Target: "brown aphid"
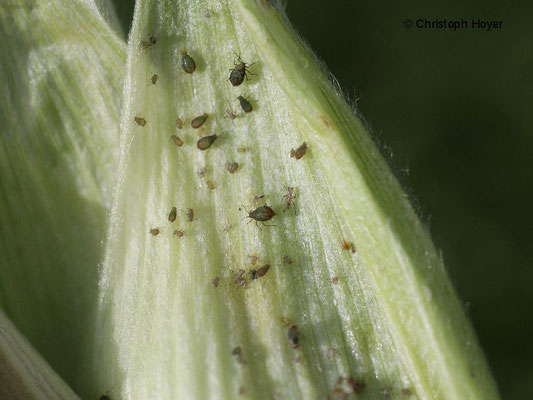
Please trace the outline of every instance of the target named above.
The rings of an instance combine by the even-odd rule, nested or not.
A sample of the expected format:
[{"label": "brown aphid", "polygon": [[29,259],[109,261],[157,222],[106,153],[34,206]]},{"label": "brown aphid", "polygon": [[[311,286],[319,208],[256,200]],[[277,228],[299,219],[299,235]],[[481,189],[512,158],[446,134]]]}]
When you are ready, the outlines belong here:
[{"label": "brown aphid", "polygon": [[238,169],[239,165],[237,162],[226,162],[225,167],[228,172],[233,173]]},{"label": "brown aphid", "polygon": [[349,250],[353,253],[357,252],[356,251],[354,244],[345,240],[342,244],[342,249],[345,250]]},{"label": "brown aphid", "polygon": [[153,47],[156,43],[156,38],[153,34],[149,34],[149,36],[147,40],[142,40],[140,44],[141,46],[144,50],[148,50]]},{"label": "brown aphid", "polygon": [[283,261],[284,264],[289,264],[289,265],[293,263],[292,259],[288,256],[286,256],[288,255],[284,256]]},{"label": "brown aphid", "polygon": [[358,394],[362,392],[363,391],[365,387],[365,383],[361,381],[358,381],[352,377],[349,377],[347,380],[351,387],[354,393]]},{"label": "brown aphid", "polygon": [[158,75],[157,74],[153,74],[151,78],[151,81],[154,86],[156,84],[158,79]]},{"label": "brown aphid", "polygon": [[295,188],[293,187],[287,187],[287,194],[282,197],[285,198],[286,198],[286,206],[284,210],[282,211],[284,212],[292,206],[290,205],[294,205],[295,214],[296,212],[296,207],[294,201],[294,200],[296,197],[294,191]]},{"label": "brown aphid", "polygon": [[151,228],[149,232],[151,234],[154,236],[155,236],[159,235],[160,231],[160,229],[158,228]]},{"label": "brown aphid", "polygon": [[215,185],[214,184],[211,180],[207,180],[206,185],[207,183],[207,185],[210,190],[214,190],[215,189]]},{"label": "brown aphid", "polygon": [[248,213],[247,218],[251,218],[249,222],[254,219],[256,222],[256,226],[261,230],[262,230],[257,223],[260,222],[265,226],[276,226],[274,225],[268,225],[263,222],[270,220],[277,214],[269,206],[265,204],[265,205],[259,207],[252,211],[247,210],[243,207]]},{"label": "brown aphid", "polygon": [[270,264],[266,264],[256,270],[254,269],[251,270],[250,273],[252,279],[257,279],[262,277],[266,275],[266,274],[270,268]]},{"label": "brown aphid", "polygon": [[401,394],[404,396],[412,396],[413,393],[411,389],[409,388],[405,388],[401,390]]},{"label": "brown aphid", "polygon": [[243,62],[239,55],[236,54],[238,58],[237,63],[234,63],[234,68],[230,69],[230,73],[229,80],[234,87],[241,85],[245,77],[248,79],[247,74],[255,75],[248,71],[248,68],[254,64],[247,64]]},{"label": "brown aphid", "polygon": [[189,208],[187,212],[187,217],[189,222],[192,222],[194,219],[194,210],[191,208]]},{"label": "brown aphid", "polygon": [[259,257],[258,256],[256,253],[251,254],[253,255],[248,255],[249,260],[250,258],[250,262],[252,265],[256,265],[257,262]]},{"label": "brown aphid", "polygon": [[246,392],[246,390],[242,385],[239,389],[239,395],[244,395]]},{"label": "brown aphid", "polygon": [[295,349],[299,347],[299,337],[298,330],[296,325],[292,325],[288,330],[287,334],[288,336],[288,338],[293,348]]},{"label": "brown aphid", "polygon": [[293,149],[291,149],[290,154],[290,156],[295,158],[298,160],[302,158],[306,153],[307,149],[307,145],[306,142],[303,142],[303,144],[295,150]]},{"label": "brown aphid", "polygon": [[199,139],[197,143],[197,148],[201,150],[205,150],[209,148],[214,142],[217,138],[218,137],[215,133],[215,135],[206,136]]},{"label": "brown aphid", "polygon": [[338,277],[336,276],[335,275],[332,279],[332,283],[335,285],[337,285],[339,281]]},{"label": "brown aphid", "polygon": [[168,220],[171,222],[174,222],[176,220],[177,214],[177,208],[173,206],[168,216]]},{"label": "brown aphid", "polygon": [[173,236],[178,236],[176,237],[181,238],[185,236],[185,233],[182,231],[176,229],[175,231],[174,229]]},{"label": "brown aphid", "polygon": [[176,126],[179,128],[177,129],[182,129],[183,127],[183,121],[179,116],[176,120]]},{"label": "brown aphid", "polygon": [[209,114],[205,113],[201,115],[192,119],[191,123],[191,127],[195,129],[199,128],[204,124],[208,117],[208,115]]},{"label": "brown aphid", "polygon": [[243,365],[247,364],[247,362],[243,355],[242,350],[243,349],[239,346],[236,346],[232,351],[232,355],[236,356],[236,359],[238,363]]},{"label": "brown aphid", "polygon": [[218,287],[220,280],[221,279],[217,276],[218,277],[215,277],[212,281],[213,286],[216,288]]},{"label": "brown aphid", "polygon": [[185,51],[181,51],[180,53],[182,57],[181,60],[181,64],[182,68],[185,72],[190,74],[194,72],[196,68],[196,64],[193,58]]},{"label": "brown aphid", "polygon": [[138,116],[135,116],[134,119],[137,124],[142,127],[144,127],[145,126],[147,121],[143,118]]},{"label": "brown aphid", "polygon": [[256,201],[264,198],[266,196],[263,194],[257,194],[259,195],[255,195],[254,198]]},{"label": "brown aphid", "polygon": [[206,175],[208,171],[208,169],[209,168],[206,167],[202,168],[197,171],[197,175],[200,177],[202,177]]},{"label": "brown aphid", "polygon": [[176,135],[171,135],[171,139],[174,143],[176,146],[181,147],[184,143],[182,139],[181,139]]},{"label": "brown aphid", "polygon": [[249,113],[253,111],[253,108],[250,102],[241,95],[236,99],[238,99],[242,109],[243,109],[244,112]]}]

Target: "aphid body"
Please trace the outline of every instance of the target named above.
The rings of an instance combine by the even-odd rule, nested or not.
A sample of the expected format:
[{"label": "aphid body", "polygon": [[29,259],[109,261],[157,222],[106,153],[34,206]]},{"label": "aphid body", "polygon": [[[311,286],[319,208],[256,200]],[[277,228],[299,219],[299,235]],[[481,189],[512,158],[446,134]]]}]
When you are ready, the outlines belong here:
[{"label": "aphid body", "polygon": [[197,148],[201,150],[205,150],[209,148],[217,138],[218,137],[215,133],[215,135],[207,136],[200,138],[197,143]]},{"label": "aphid body", "polygon": [[296,214],[296,207],[294,203],[294,200],[296,197],[294,193],[294,187],[287,187],[287,194],[282,198],[286,198],[286,206],[284,210],[283,209],[284,213],[287,209],[289,209],[291,205],[294,205],[295,212]]},{"label": "aphid body", "polygon": [[136,116],[137,117],[134,117],[135,122],[140,126],[143,127],[146,125],[146,120],[144,118]]},{"label": "aphid body", "polygon": [[297,348],[299,347],[299,336],[297,326],[293,325],[288,329],[287,336],[288,334],[288,338],[291,343],[292,347],[296,349]]},{"label": "aphid body", "polygon": [[194,72],[196,68],[196,64],[193,58],[185,51],[181,51],[181,57],[182,55],[181,64],[182,68],[185,72],[190,74]]},{"label": "aphid body", "polygon": [[265,205],[259,207],[252,211],[249,211],[245,210],[248,212],[248,216],[246,217],[250,218],[250,219],[249,223],[252,219],[256,221],[256,226],[257,226],[261,229],[258,225],[257,223],[260,222],[264,225],[267,226],[275,226],[273,225],[268,225],[263,222],[268,221],[273,218],[276,214],[269,206],[265,204]]},{"label": "aphid body", "polygon": [[253,111],[253,108],[250,102],[241,95],[236,99],[238,99],[242,109],[247,113],[249,113]]},{"label": "aphid body", "polygon": [[179,128],[177,129],[182,129],[183,127],[183,121],[182,119],[178,117],[176,120],[176,126]]},{"label": "aphid body", "polygon": [[298,160],[302,158],[306,153],[307,149],[307,145],[305,141],[298,149],[294,150],[295,149],[291,149],[290,154],[290,156],[295,158]]},{"label": "aphid body", "polygon": [[233,173],[238,169],[239,165],[237,162],[226,162],[225,167],[228,172]]},{"label": "aphid body", "polygon": [[158,79],[158,75],[157,74],[153,74],[151,80],[152,84],[154,85],[156,84]]},{"label": "aphid body", "polygon": [[192,222],[194,219],[194,210],[191,208],[189,208],[187,212],[187,217],[189,222]]},{"label": "aphid body", "polygon": [[182,139],[175,135],[171,135],[171,139],[174,143],[176,146],[181,147],[183,144],[184,143]]},{"label": "aphid body", "polygon": [[234,87],[241,85],[245,77],[247,78],[247,74],[251,74],[248,69],[253,63],[248,65],[241,60],[240,56],[238,56],[238,62],[234,64],[234,68],[231,69],[230,72],[229,80]]},{"label": "aphid body", "polygon": [[156,236],[160,233],[160,229],[158,228],[151,228],[149,232],[151,234],[154,236]]},{"label": "aphid body", "polygon": [[208,117],[208,114],[205,113],[195,118],[191,121],[191,127],[195,129],[199,128],[204,124]]},{"label": "aphid body", "polygon": [[156,43],[156,37],[152,34],[150,34],[147,40],[142,40],[141,43],[141,47],[145,50],[147,50],[154,46]]},{"label": "aphid body", "polygon": [[178,236],[178,238],[181,238],[186,235],[185,234],[183,231],[178,230],[174,230],[173,235],[174,236]]},{"label": "aphid body", "polygon": [[174,222],[176,220],[177,212],[177,208],[173,206],[169,214],[168,219],[170,222]]}]

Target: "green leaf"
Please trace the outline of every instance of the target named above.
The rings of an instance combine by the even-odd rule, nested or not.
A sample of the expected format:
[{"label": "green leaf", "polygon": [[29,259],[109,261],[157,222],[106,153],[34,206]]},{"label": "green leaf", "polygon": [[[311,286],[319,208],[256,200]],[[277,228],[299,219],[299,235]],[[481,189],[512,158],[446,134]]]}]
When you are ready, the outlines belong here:
[{"label": "green leaf", "polygon": [[111,203],[112,176],[118,165],[118,138],[122,85],[125,63],[125,44],[107,25],[92,1],[21,1],[10,0],[0,2],[0,74],[3,78],[0,100],[0,224],[0,306],[20,330],[65,380],[78,391],[82,380],[91,385],[89,376],[83,372],[88,361],[80,361],[90,339],[96,296],[97,271],[100,260],[106,213]]},{"label": "green leaf", "polygon": [[57,400],[80,399],[74,393],[61,379],[20,333],[0,309],[0,398],[15,400]]},{"label": "green leaf", "polygon": [[[280,10],[267,1],[238,0],[213,3],[205,0],[165,1],[138,1],[129,44],[121,139],[121,163],[106,245],[97,328],[96,368],[100,391],[111,386],[125,398],[203,399],[266,398],[306,399],[349,396],[369,398],[495,399],[499,396],[477,341],[443,267],[442,260],[375,144],[313,55],[292,30]],[[238,207],[242,204],[252,211],[266,202],[277,214],[264,226],[240,220],[249,214]],[[237,55],[250,65],[248,80],[236,88],[227,80]],[[183,50],[197,62],[192,75],[181,68]],[[207,150],[197,149],[199,134],[218,137]],[[250,114],[239,109],[238,95],[249,99],[254,109]],[[192,129],[190,120],[207,112],[208,118],[202,128]],[[309,150],[300,160],[289,155],[305,141]],[[287,209],[287,186],[295,187],[296,205]],[[232,174],[225,168],[227,162],[240,164]],[[175,222],[167,217],[174,206],[179,210]],[[225,118],[229,107],[238,115],[235,119]],[[184,143],[177,147],[171,136],[177,135]],[[187,209],[194,209],[194,221],[188,219]],[[266,195],[258,202],[255,195]]]}]

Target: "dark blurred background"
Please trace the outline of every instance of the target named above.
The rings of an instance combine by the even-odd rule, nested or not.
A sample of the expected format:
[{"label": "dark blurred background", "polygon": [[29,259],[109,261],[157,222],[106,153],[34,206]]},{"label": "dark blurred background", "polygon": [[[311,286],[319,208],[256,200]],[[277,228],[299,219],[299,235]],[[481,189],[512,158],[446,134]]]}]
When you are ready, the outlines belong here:
[{"label": "dark blurred background", "polygon": [[[328,66],[343,88],[351,97],[379,140],[399,179],[412,196],[419,213],[430,227],[436,245],[442,250],[452,280],[469,314],[498,383],[504,399],[533,399],[533,247],[531,243],[533,190],[533,1],[439,1],[413,2],[342,0],[288,0],[287,13],[296,28]],[[504,21],[500,29],[417,29],[416,22],[418,18],[433,19],[466,20],[469,25],[472,19]],[[126,32],[132,18],[133,0],[114,0]],[[409,29],[404,26],[406,18],[415,24]]]}]

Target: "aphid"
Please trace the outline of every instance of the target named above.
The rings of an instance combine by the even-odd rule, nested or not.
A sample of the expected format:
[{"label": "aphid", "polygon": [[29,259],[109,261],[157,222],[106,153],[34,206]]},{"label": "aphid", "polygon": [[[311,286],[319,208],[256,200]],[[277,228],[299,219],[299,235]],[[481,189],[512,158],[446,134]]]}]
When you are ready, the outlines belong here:
[{"label": "aphid", "polygon": [[194,218],[194,210],[191,208],[189,208],[187,212],[187,217],[189,222],[192,222]]},{"label": "aphid", "polygon": [[335,275],[332,279],[332,283],[335,285],[338,284],[338,277],[336,276]]},{"label": "aphid", "polygon": [[183,144],[184,143],[182,139],[175,135],[171,135],[171,139],[174,143],[176,146],[181,147]]},{"label": "aphid", "polygon": [[147,50],[154,46],[156,43],[156,37],[152,34],[150,34],[148,38],[148,40],[142,40],[140,44],[141,44],[141,47],[145,50]]},{"label": "aphid", "polygon": [[236,54],[238,58],[238,62],[234,64],[234,68],[230,69],[230,73],[229,80],[234,87],[241,85],[245,77],[248,79],[247,74],[252,74],[247,69],[255,63],[247,64]]},{"label": "aphid", "polygon": [[197,172],[197,175],[200,177],[202,177],[206,175],[208,171],[208,169],[209,168],[205,167],[201,169],[200,168]]},{"label": "aphid", "polygon": [[207,183],[207,185],[210,190],[214,190],[215,189],[215,185],[214,184],[211,180],[207,180],[206,185]]},{"label": "aphid", "polygon": [[342,246],[343,250],[351,250],[354,254],[356,251],[354,244],[352,242],[348,242],[345,240],[344,242],[343,240]]},{"label": "aphid", "polygon": [[240,165],[236,162],[226,162],[225,167],[228,172],[233,173],[236,171],[239,166]]},{"label": "aphid", "polygon": [[306,142],[303,142],[303,144],[295,150],[293,149],[291,149],[290,154],[290,156],[295,158],[298,160],[302,158],[306,153],[307,149],[307,145]]},{"label": "aphid", "polygon": [[153,74],[151,80],[152,84],[154,85],[156,84],[158,79],[158,75],[157,74]]},{"label": "aphid", "polygon": [[286,256],[288,255],[284,256],[283,261],[284,264],[289,264],[289,265],[293,263],[292,259],[288,256]]},{"label": "aphid", "polygon": [[236,98],[239,100],[241,107],[246,113],[249,113],[253,111],[253,108],[250,102],[241,95]]},{"label": "aphid", "polygon": [[286,206],[284,210],[282,211],[284,212],[288,209],[289,209],[291,205],[294,205],[294,209],[296,214],[296,207],[294,203],[294,200],[296,197],[294,193],[294,187],[287,187],[287,194],[282,197],[285,198],[286,198]]},{"label": "aphid", "polygon": [[246,389],[242,386],[240,387],[239,388],[239,395],[244,395],[246,393]]},{"label": "aphid", "polygon": [[266,196],[263,194],[257,194],[259,195],[255,195],[254,198],[256,201],[264,198]]},{"label": "aphid", "polygon": [[183,121],[182,119],[178,117],[176,120],[176,126],[179,128],[177,129],[182,129],[183,125]]},{"label": "aphid", "polygon": [[216,288],[218,287],[220,280],[221,279],[217,276],[218,277],[215,277],[212,281],[213,286]]},{"label": "aphid", "polygon": [[227,109],[226,110],[226,115],[229,119],[233,120],[237,117],[230,105],[230,107]]},{"label": "aphid", "polygon": [[207,136],[200,138],[197,143],[197,148],[201,150],[205,150],[209,148],[217,138],[218,137],[215,133],[215,135]]},{"label": "aphid", "polygon": [[250,272],[251,279],[257,279],[264,276],[268,271],[270,269],[270,265],[269,264],[265,264],[265,265],[257,269],[258,270],[252,269]]},{"label": "aphid", "polygon": [[178,230],[174,230],[173,235],[174,236],[178,236],[178,238],[181,238],[185,236],[185,233],[182,231]]},{"label": "aphid", "polygon": [[287,335],[288,335],[289,342],[290,341],[293,348],[295,349],[299,347],[299,336],[297,326],[293,325],[288,329]]},{"label": "aphid", "polygon": [[258,255],[255,253],[251,254],[253,255],[248,255],[249,260],[250,258],[250,262],[253,266],[254,265],[257,263],[258,259]]},{"label": "aphid", "polygon": [[236,359],[238,363],[243,365],[248,363],[244,357],[242,352],[242,348],[240,346],[236,346],[232,351],[232,355],[236,356]]},{"label": "aphid", "polygon": [[168,220],[171,222],[174,222],[176,220],[177,212],[177,208],[173,206],[168,216]]},{"label": "aphid", "polygon": [[180,51],[182,57],[181,62],[181,64],[182,68],[185,72],[190,74],[194,72],[196,68],[196,64],[193,58],[185,51]]},{"label": "aphid", "polygon": [[268,225],[263,223],[273,218],[277,214],[270,207],[265,204],[265,205],[259,207],[252,211],[248,211],[243,205],[243,207],[248,213],[247,218],[251,218],[250,219],[249,223],[252,219],[256,221],[256,226],[261,230],[263,230],[259,227],[258,222],[260,222],[266,226],[276,226],[274,225]]},{"label": "aphid", "polygon": [[245,288],[247,287],[247,283],[244,277],[242,276],[245,274],[245,270],[241,269],[239,269],[239,270],[235,277],[234,282]]},{"label": "aphid", "polygon": [[365,384],[364,382],[360,382],[356,380],[352,377],[349,377],[347,380],[350,385],[351,386],[354,393],[358,394],[362,392],[365,386]]},{"label": "aphid", "polygon": [[154,236],[156,236],[160,233],[160,229],[158,228],[151,228],[149,232],[151,234]]},{"label": "aphid", "polygon": [[258,277],[262,277],[266,275],[266,274],[270,268],[270,266],[269,264],[265,264],[257,270],[257,275]]},{"label": "aphid", "polygon": [[240,147],[238,149],[237,147],[237,151],[240,153],[243,153],[247,151],[245,147]]},{"label": "aphid", "polygon": [[405,388],[401,390],[401,394],[404,396],[411,396],[413,394],[411,389],[409,388]]},{"label": "aphid", "polygon": [[144,118],[136,116],[137,117],[134,117],[135,122],[140,126],[143,127],[146,125],[146,120]]},{"label": "aphid", "polygon": [[205,113],[195,118],[191,121],[191,127],[195,129],[200,128],[205,122],[208,117],[208,114]]}]

